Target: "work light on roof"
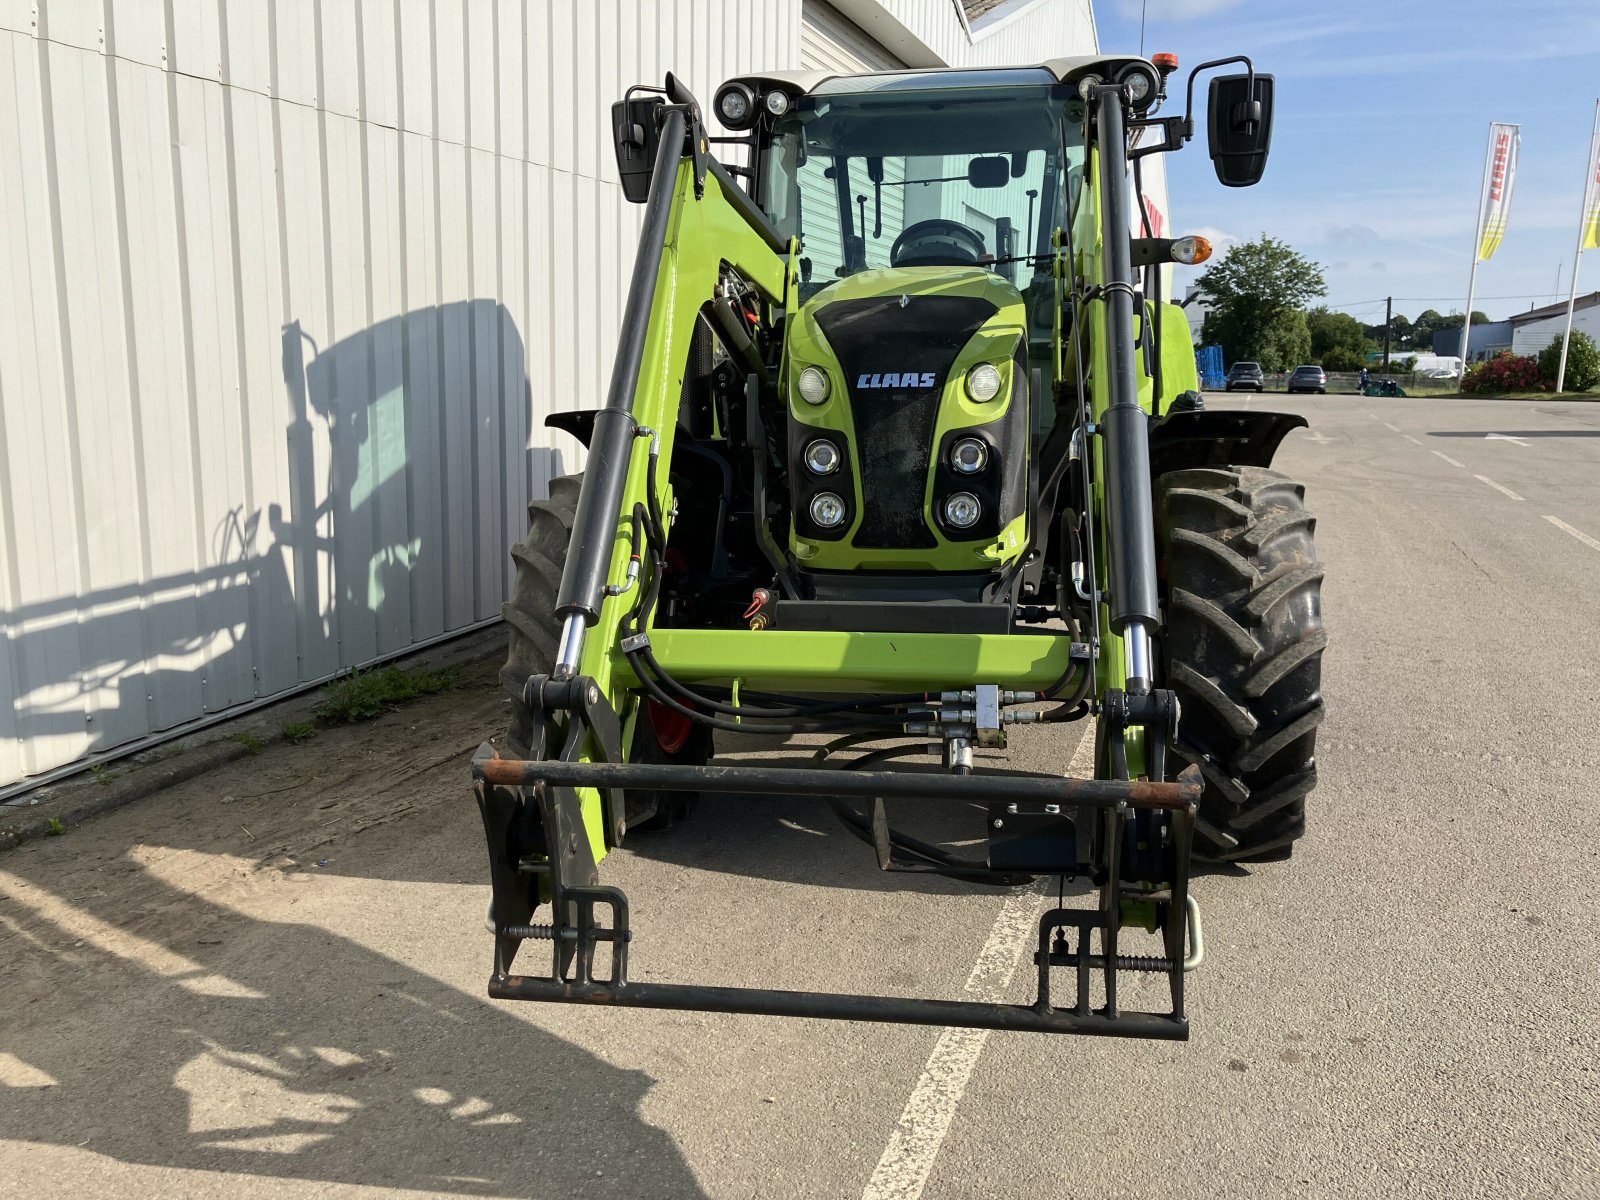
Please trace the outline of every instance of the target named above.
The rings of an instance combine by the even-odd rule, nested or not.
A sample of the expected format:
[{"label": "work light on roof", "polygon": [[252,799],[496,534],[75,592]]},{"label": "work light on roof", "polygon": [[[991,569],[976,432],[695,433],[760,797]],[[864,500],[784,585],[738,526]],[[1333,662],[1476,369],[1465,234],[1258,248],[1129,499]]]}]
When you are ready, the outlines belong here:
[{"label": "work light on roof", "polygon": [[1161,84],[1161,78],[1154,67],[1142,60],[1130,63],[1119,72],[1116,82],[1124,88],[1131,105],[1136,111],[1143,111],[1151,105],[1157,97]]},{"label": "work light on roof", "polygon": [[754,120],[757,114],[757,98],[754,90],[747,85],[733,80],[723,85],[716,95],[715,108],[719,118],[726,127],[737,130],[747,128]]}]

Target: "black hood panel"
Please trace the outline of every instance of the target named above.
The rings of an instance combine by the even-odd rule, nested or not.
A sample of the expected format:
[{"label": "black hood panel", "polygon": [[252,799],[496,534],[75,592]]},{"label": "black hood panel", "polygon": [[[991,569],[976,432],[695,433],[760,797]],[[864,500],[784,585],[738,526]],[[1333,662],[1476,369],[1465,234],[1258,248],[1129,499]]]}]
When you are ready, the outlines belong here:
[{"label": "black hood panel", "polygon": [[926,549],[938,545],[925,517],[924,499],[941,396],[955,358],[981,326],[999,310],[992,301],[978,296],[889,295],[823,304],[816,313],[816,321],[836,356],[849,390],[862,483],[863,515],[852,544],[867,549]]}]

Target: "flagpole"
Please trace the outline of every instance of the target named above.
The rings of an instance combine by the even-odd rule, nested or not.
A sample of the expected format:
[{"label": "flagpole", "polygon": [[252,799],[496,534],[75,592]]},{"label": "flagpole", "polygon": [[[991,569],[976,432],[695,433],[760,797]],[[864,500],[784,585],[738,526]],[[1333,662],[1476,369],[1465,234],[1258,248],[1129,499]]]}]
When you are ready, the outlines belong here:
[{"label": "flagpole", "polygon": [[1467,369],[1472,306],[1475,293],[1475,283],[1479,260],[1479,251],[1481,247],[1485,214],[1485,200],[1488,191],[1494,140],[1492,121],[1489,126],[1474,241],[1472,251],[1472,264],[1460,346],[1463,380]]},{"label": "flagpole", "polygon": [[1591,195],[1595,185],[1593,174],[1595,169],[1597,140],[1600,140],[1600,100],[1597,101],[1586,172],[1588,176],[1582,197],[1577,247],[1575,251],[1562,345],[1555,388],[1557,395],[1563,391],[1573,318],[1580,260],[1583,251],[1586,232],[1586,223]]}]

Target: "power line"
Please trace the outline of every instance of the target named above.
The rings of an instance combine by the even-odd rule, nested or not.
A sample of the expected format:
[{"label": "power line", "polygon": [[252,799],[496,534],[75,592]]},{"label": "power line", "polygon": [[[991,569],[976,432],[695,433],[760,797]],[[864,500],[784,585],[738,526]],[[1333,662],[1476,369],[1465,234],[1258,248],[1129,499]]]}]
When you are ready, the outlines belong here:
[{"label": "power line", "polygon": [[[1551,293],[1537,293],[1516,295],[1476,296],[1474,301],[1526,300],[1531,299],[1546,299]],[[1345,309],[1385,303],[1388,297],[1377,297],[1372,299],[1334,304],[1324,304],[1321,306],[1331,309]],[[1433,301],[1452,301],[1460,298],[1456,296],[1436,295],[1429,297],[1393,297],[1393,301],[1408,303],[1427,303]]]}]

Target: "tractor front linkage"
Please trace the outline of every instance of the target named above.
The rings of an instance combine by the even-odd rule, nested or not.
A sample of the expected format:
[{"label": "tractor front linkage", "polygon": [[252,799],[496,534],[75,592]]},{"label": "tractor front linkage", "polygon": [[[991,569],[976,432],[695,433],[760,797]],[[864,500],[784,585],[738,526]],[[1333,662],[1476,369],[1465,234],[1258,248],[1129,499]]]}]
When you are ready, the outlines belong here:
[{"label": "tractor front linkage", "polygon": [[[1185,1040],[1184,973],[1198,964],[1201,944],[1197,912],[1188,892],[1191,837],[1201,791],[1200,772],[1191,766],[1174,781],[1077,779],[1034,773],[928,775],[870,771],[622,762],[619,720],[592,678],[577,676],[562,681],[538,676],[528,682],[529,699],[542,717],[533,744],[545,754],[525,760],[502,759],[486,744],[474,759],[473,773],[490,854],[495,955],[489,995],[501,999]],[[607,829],[620,839],[621,792],[628,787],[675,792],[735,793],[755,798],[803,796],[867,801],[881,867],[899,870],[883,804],[891,799],[979,804],[988,815],[988,854],[985,862],[947,862],[945,872],[1002,883],[1080,870],[1099,887],[1095,908],[1051,908],[1040,916],[1035,957],[1038,985],[1031,1005],[629,981],[627,969],[631,931],[627,897],[616,887],[602,886],[584,822],[578,788],[599,791]],[[1143,725],[1150,745],[1174,719],[1171,692],[1108,695],[1102,726],[1114,762],[1126,727]],[[1154,902],[1166,951],[1158,957],[1118,953],[1125,900]],[[1118,975],[1124,971],[1163,973],[1167,977],[1172,1007],[1166,1012],[1125,1011],[1118,1004]],[[552,943],[548,974],[513,973],[518,950],[529,939]],[[1073,1001],[1063,1007],[1052,1001],[1051,968],[1074,970]],[[532,924],[533,912],[548,899],[555,923]],[[1093,972],[1102,974],[1104,1005],[1092,1003]],[[579,761],[584,745],[599,745],[604,761]],[[1127,886],[1130,879],[1168,879],[1166,887]],[[609,965],[596,957],[602,945],[610,948]]]}]

